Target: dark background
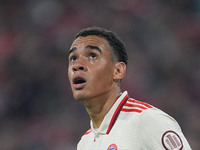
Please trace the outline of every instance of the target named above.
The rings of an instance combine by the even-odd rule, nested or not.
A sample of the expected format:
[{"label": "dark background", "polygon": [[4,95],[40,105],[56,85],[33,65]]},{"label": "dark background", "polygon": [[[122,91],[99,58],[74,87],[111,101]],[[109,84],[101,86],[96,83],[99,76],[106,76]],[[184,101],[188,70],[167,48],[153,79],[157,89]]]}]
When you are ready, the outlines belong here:
[{"label": "dark background", "polygon": [[67,54],[75,34],[84,27],[93,26],[101,26],[116,32],[122,39],[126,45],[129,56],[129,64],[127,74],[125,78],[122,82],[122,89],[128,91],[131,97],[147,102],[163,110],[174,117],[179,123],[191,146],[195,150],[200,149],[200,46],[200,0],[105,0],[107,1],[81,0],[1,0],[0,3],[0,150],[76,150],[76,145],[80,138],[89,128],[89,118],[83,106],[73,98],[69,84],[67,74]]}]

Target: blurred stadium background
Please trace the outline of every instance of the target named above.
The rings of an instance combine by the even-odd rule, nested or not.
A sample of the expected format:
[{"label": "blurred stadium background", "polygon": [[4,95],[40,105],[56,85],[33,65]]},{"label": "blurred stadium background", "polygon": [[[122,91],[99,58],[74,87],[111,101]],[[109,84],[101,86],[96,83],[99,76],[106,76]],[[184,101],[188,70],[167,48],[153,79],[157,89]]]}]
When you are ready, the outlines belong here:
[{"label": "blurred stadium background", "polygon": [[200,47],[200,0],[194,0],[109,0],[107,1],[81,0],[2,0],[0,2],[0,150],[75,150],[77,143],[82,135],[89,127],[89,119],[83,106],[73,99],[67,76],[67,53],[74,36],[80,29],[90,26],[101,26],[116,32],[122,39],[126,45],[129,56],[129,61],[128,72],[122,86],[122,90],[128,90],[131,97],[148,102],[172,115],[180,124],[185,135],[194,150],[200,149]]}]

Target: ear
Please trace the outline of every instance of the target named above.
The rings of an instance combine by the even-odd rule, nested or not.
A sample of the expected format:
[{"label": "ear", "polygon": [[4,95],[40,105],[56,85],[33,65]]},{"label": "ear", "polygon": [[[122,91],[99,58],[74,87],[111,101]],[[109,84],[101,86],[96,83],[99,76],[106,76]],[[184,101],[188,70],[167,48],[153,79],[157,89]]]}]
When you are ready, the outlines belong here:
[{"label": "ear", "polygon": [[119,80],[123,79],[126,73],[126,64],[123,62],[116,62],[114,68],[115,66],[114,70],[113,79],[115,80]]}]

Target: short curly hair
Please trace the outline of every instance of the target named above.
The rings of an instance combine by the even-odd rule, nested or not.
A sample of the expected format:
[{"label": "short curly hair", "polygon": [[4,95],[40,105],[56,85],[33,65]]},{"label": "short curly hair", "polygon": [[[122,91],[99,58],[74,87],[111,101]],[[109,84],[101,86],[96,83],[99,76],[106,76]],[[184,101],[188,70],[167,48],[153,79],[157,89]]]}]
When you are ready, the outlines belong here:
[{"label": "short curly hair", "polygon": [[108,41],[109,46],[110,46],[115,59],[119,62],[124,62],[127,66],[128,61],[128,57],[126,51],[126,49],[123,42],[120,39],[114,32],[108,30],[101,27],[89,27],[80,31],[75,37],[76,40],[79,37],[85,37],[90,35],[94,35],[100,37],[101,37]]}]

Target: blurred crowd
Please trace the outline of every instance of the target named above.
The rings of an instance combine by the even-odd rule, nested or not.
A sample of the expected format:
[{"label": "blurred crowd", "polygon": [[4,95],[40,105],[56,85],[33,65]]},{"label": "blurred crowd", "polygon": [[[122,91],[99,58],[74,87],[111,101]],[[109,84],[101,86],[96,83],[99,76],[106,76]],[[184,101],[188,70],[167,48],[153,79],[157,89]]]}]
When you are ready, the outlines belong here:
[{"label": "blurred crowd", "polygon": [[76,33],[83,28],[90,26],[100,26],[111,30],[117,33],[125,43],[129,57],[127,76],[122,81],[122,90],[128,90],[130,96],[136,99],[144,101],[153,105],[163,110],[174,117],[179,123],[183,131],[191,146],[195,150],[200,149],[200,120],[199,116],[200,112],[200,1],[198,0],[127,0],[117,0],[99,1],[87,0],[83,1],[79,0],[9,0],[1,0],[0,3],[0,150],[75,150],[77,143],[81,137],[89,128],[89,118],[83,106],[73,98],[69,84],[67,74],[67,62],[68,51]]}]

